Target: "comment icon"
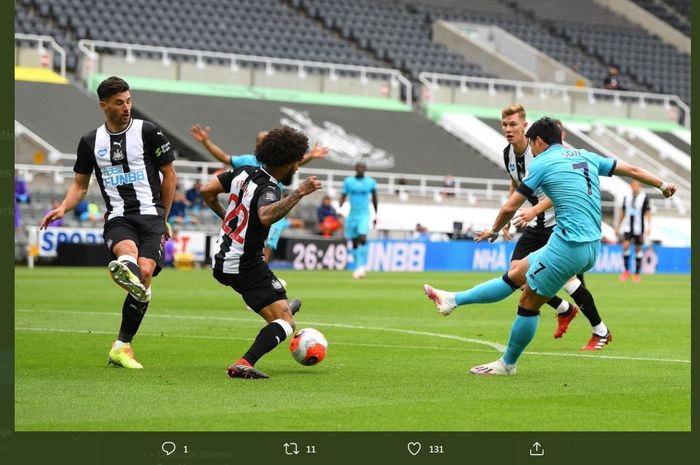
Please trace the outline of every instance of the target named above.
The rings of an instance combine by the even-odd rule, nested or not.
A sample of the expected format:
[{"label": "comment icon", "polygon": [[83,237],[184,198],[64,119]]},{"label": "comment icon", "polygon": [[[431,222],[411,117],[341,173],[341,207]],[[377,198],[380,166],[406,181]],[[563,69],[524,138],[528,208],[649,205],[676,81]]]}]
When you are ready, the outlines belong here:
[{"label": "comment icon", "polygon": [[161,448],[164,453],[168,456],[175,452],[176,448],[176,447],[175,443],[167,441],[162,444]]}]

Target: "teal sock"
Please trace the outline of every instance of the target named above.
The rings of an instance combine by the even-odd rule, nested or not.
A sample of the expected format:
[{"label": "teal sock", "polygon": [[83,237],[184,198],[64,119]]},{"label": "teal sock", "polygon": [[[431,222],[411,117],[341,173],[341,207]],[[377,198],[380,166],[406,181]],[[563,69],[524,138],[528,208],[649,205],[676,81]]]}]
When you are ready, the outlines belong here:
[{"label": "teal sock", "polygon": [[358,249],[358,261],[359,266],[366,266],[369,246],[365,242],[365,244],[359,246]]},{"label": "teal sock", "polygon": [[359,261],[359,257],[358,248],[354,247],[350,250],[350,253],[353,259],[353,269],[357,269],[360,266]]},{"label": "teal sock", "polygon": [[502,276],[482,283],[468,290],[456,293],[455,297],[457,305],[480,303],[488,303],[500,301],[511,295],[519,287],[509,279],[507,273]]},{"label": "teal sock", "polygon": [[522,308],[524,307],[518,306],[518,313],[511,329],[511,333],[506,350],[503,356],[503,360],[506,364],[513,365],[517,363],[518,359],[524,350],[533,338],[536,332],[539,319],[539,311],[535,312]]}]

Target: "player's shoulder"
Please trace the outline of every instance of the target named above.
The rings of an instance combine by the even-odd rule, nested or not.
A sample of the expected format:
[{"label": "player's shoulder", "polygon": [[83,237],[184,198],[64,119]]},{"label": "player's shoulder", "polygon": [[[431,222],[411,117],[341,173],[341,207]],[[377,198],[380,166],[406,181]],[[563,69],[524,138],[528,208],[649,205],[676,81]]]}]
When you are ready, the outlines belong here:
[{"label": "player's shoulder", "polygon": [[94,143],[96,136],[97,132],[100,128],[104,127],[104,124],[100,126],[89,131],[82,135],[80,142]]},{"label": "player's shoulder", "polygon": [[155,134],[163,136],[162,130],[154,123],[150,121],[146,120],[134,119],[132,123],[136,125],[140,124],[142,128],[143,134]]}]

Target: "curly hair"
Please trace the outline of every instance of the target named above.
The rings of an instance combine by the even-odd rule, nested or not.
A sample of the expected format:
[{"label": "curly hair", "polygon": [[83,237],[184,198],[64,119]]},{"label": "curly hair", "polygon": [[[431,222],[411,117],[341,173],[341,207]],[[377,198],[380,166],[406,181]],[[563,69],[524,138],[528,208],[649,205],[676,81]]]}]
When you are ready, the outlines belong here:
[{"label": "curly hair", "polygon": [[285,126],[271,130],[256,147],[255,154],[257,160],[267,166],[275,167],[288,165],[292,163],[301,161],[309,148],[307,135],[288,126]]}]

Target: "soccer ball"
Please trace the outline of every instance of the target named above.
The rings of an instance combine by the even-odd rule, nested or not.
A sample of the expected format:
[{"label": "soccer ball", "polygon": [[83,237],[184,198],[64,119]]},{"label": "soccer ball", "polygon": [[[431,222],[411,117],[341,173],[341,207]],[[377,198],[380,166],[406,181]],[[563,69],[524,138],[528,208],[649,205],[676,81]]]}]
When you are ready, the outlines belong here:
[{"label": "soccer ball", "polygon": [[321,332],[312,328],[306,328],[297,332],[292,338],[290,342],[290,350],[294,359],[301,364],[309,366],[317,364],[323,360],[327,354],[328,344],[326,339]]}]

